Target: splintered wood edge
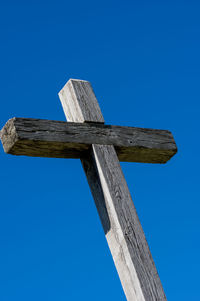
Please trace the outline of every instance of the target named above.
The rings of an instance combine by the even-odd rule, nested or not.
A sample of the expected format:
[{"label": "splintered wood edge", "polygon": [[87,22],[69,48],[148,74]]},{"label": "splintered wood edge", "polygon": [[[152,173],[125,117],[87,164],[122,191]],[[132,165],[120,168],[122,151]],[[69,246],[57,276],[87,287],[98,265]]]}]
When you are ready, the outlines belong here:
[{"label": "splintered wood edge", "polygon": [[17,118],[15,117],[8,120],[5,125],[0,132],[0,137],[3,147],[4,151],[9,154],[10,151],[15,144],[17,142],[18,138],[17,132],[15,127],[14,122]]}]

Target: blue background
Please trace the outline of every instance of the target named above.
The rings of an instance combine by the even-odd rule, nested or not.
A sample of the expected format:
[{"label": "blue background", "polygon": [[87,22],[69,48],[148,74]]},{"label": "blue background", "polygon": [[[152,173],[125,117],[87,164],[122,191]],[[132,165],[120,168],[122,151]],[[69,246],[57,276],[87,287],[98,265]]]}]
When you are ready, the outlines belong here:
[{"label": "blue background", "polygon": [[[23,117],[65,120],[61,105],[57,94],[69,78],[88,79],[92,84],[107,124],[167,129],[172,131],[178,146],[178,154],[165,165],[158,165],[131,163],[121,163],[126,178],[168,299],[172,301],[200,300],[199,285],[200,222],[199,175],[200,165],[199,161],[200,71],[200,1],[82,1],[22,1],[2,1],[0,5],[0,100],[0,127],[11,117]],[[19,300],[59,300],[111,300],[120,301],[125,299],[104,235],[86,179],[79,160],[49,159],[11,156],[4,154],[1,146],[0,154],[0,301]]]}]

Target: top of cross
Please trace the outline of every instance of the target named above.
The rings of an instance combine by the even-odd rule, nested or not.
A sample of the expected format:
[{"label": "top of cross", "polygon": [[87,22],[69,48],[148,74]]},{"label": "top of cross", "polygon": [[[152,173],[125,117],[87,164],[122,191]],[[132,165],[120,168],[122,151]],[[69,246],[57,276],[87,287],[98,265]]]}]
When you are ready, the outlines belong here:
[{"label": "top of cross", "polygon": [[102,113],[91,85],[88,81],[78,80],[74,79],[70,79],[59,93],[59,96],[66,116],[68,121],[79,122],[93,122],[104,123],[104,119]]}]

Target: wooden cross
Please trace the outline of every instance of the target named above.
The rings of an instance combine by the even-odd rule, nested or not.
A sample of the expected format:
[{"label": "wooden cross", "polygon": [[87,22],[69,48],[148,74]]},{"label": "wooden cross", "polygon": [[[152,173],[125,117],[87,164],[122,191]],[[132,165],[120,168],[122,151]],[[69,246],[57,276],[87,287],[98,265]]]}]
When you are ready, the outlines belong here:
[{"label": "wooden cross", "polygon": [[105,233],[108,244],[126,296],[128,301],[162,301],[166,300],[164,292],[140,223],[123,174],[120,165],[119,161],[154,163],[166,163],[177,151],[176,144],[170,131],[139,128],[104,125],[104,119],[90,83],[86,81],[70,79],[59,94],[60,99],[68,122],[34,119],[14,118],[9,120],[1,131],[1,139],[6,154],[61,158],[80,158],[92,192]]}]

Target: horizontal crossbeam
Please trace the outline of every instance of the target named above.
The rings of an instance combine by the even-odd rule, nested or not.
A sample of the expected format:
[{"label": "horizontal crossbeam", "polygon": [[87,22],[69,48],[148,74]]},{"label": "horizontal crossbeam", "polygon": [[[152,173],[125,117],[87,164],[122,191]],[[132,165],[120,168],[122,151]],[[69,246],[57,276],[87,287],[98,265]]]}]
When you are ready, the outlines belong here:
[{"label": "horizontal crossbeam", "polygon": [[177,148],[171,132],[166,130],[159,130],[120,126],[114,126],[95,123],[78,123],[36,119],[17,118],[13,118],[9,120],[1,131],[1,139],[5,152],[10,154],[17,155],[59,158],[83,158],[90,148],[91,144],[112,145],[115,147],[119,160],[122,161],[151,163],[165,163],[177,152]]}]

